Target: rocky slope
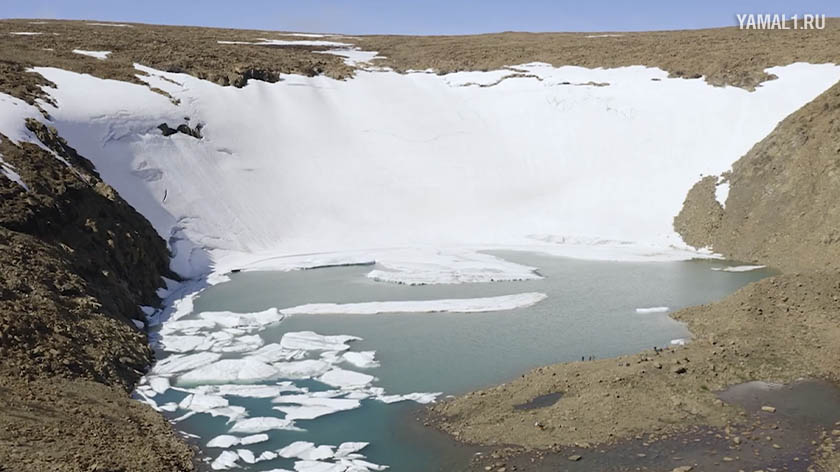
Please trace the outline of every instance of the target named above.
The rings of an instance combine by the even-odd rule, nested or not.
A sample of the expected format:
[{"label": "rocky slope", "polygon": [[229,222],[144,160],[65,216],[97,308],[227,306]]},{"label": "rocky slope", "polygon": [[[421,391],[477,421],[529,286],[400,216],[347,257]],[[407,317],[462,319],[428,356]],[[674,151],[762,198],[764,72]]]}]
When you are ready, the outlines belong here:
[{"label": "rocky slope", "polygon": [[724,207],[714,199],[716,177],[708,177],[695,184],[687,196],[683,210],[674,220],[675,228],[689,244],[700,247],[710,246],[716,251],[736,260],[760,262],[788,271],[840,268],[840,144],[840,83],[830,89],[779,124],[774,131],[734,164],[727,178],[731,189]]},{"label": "rocky slope", "polygon": [[174,276],[168,271],[169,251],[148,222],[101,180],[91,164],[41,122],[30,120],[26,125],[44,147],[25,142],[19,146],[0,136],[0,154],[5,162],[13,166],[28,189],[7,178],[0,178],[0,379],[0,469],[20,471],[131,470],[192,470],[191,450],[175,436],[168,423],[151,409],[129,398],[130,390],[154,358],[142,327],[140,305],[159,304],[155,291],[163,284],[161,276]]}]

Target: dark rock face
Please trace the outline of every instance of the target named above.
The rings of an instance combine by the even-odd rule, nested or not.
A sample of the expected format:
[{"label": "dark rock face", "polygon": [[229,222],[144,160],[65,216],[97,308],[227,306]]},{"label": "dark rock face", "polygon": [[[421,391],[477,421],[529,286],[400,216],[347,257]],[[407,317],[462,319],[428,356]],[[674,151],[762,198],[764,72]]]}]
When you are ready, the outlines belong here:
[{"label": "dark rock face", "polygon": [[[0,373],[0,464],[15,470],[91,470],[88,466],[109,464],[108,470],[191,470],[191,450],[176,438],[168,424],[151,409],[129,399],[128,394],[154,357],[146,336],[131,320],[144,320],[138,305],[158,305],[156,290],[164,284],[160,276],[175,277],[168,268],[169,256],[166,246],[151,225],[98,176],[92,164],[81,156],[51,129],[32,119],[27,126],[52,152],[30,143],[14,144],[2,136],[0,150],[4,161],[15,168],[29,190],[0,174]],[[146,449],[126,446],[144,436],[160,436]],[[108,405],[125,414],[106,415],[91,402]],[[83,432],[89,433],[74,444],[56,442],[57,438],[72,438]],[[31,455],[48,449],[51,453]]]},{"label": "dark rock face", "polygon": [[687,244],[699,248],[711,246],[713,242],[713,235],[717,234],[723,215],[723,208],[715,197],[715,192],[717,177],[713,176],[707,176],[702,179],[691,188],[686,198],[681,211],[674,219],[673,225],[676,231],[681,234]]},{"label": "dark rock face", "polygon": [[725,208],[715,209],[713,185],[707,178],[701,181],[689,192],[682,211],[675,220],[675,229],[687,243],[696,246],[711,245],[715,251],[737,260],[761,262],[786,271],[840,269],[840,154],[840,82],[811,102],[782,121],[774,131],[734,164],[729,180],[730,190]]},{"label": "dark rock face", "polygon": [[202,138],[201,130],[203,126],[199,124],[194,128],[189,127],[187,124],[182,124],[173,129],[167,123],[163,123],[158,126],[164,136],[170,136],[177,133],[181,133],[198,139]]}]

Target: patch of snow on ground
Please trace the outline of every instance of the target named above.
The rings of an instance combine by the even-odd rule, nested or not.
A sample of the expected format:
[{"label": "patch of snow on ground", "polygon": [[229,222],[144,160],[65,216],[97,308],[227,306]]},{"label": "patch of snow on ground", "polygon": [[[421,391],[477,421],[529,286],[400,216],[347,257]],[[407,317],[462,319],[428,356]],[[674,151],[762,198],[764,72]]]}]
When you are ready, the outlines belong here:
[{"label": "patch of snow on ground", "polygon": [[96,22],[92,22],[90,23],[86,23],[87,25],[96,26],[117,27],[132,27],[134,26],[129,24],[115,23],[106,23]]},{"label": "patch of snow on ground", "polygon": [[73,53],[92,57],[101,60],[106,60],[111,53],[111,51],[97,51],[85,50],[75,49],[72,51]]},{"label": "patch of snow on ground", "polygon": [[31,36],[36,35],[40,35],[44,33],[40,32],[11,32],[8,34],[12,35]]},{"label": "patch of snow on ground", "polygon": [[730,183],[722,178],[717,184],[715,190],[715,196],[716,200],[721,206],[725,208],[730,188]]}]

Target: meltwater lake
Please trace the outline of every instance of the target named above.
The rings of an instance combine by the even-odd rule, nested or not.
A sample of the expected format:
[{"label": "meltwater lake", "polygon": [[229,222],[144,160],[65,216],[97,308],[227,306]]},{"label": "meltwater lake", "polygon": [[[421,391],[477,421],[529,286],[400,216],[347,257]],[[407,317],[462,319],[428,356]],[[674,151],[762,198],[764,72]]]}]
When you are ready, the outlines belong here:
[{"label": "meltwater lake", "polygon": [[[620,355],[669,344],[672,340],[691,337],[685,326],[669,318],[669,311],[718,300],[748,283],[772,274],[766,269],[736,272],[718,270],[735,264],[717,260],[631,263],[578,260],[525,252],[494,251],[496,257],[538,268],[541,280],[468,284],[409,286],[375,281],[365,277],[375,266],[346,266],[287,272],[247,272],[231,274],[230,281],[205,289],[194,301],[194,317],[203,312],[251,313],[315,303],[347,303],[489,297],[541,291],[548,296],[537,304],[512,310],[472,313],[294,314],[259,331],[262,344],[279,343],[286,333],[311,331],[323,335],[351,335],[362,339],[348,343],[352,352],[375,351],[376,365],[365,368],[342,363],[340,367],[376,377],[372,384],[390,394],[442,392],[438,399],[510,380],[528,369],[545,364]],[[422,406],[410,400],[388,403],[362,395],[355,396],[313,379],[274,377],[264,380],[203,382],[225,384],[291,385],[291,389],[330,398],[360,398],[360,406],[311,419],[295,419],[295,429],[245,429],[243,434],[260,433],[259,442],[221,447],[205,447],[211,439],[231,433],[234,417],[211,413],[212,408],[182,408],[185,397],[196,393],[196,384],[170,378],[173,387],[155,396],[155,403],[172,405],[166,416],[177,420],[176,429],[192,435],[206,456],[208,469],[236,465],[237,470],[267,471],[272,470],[325,471],[378,470],[375,465],[389,466],[391,470],[411,472],[464,469],[472,453],[414,420]],[[229,406],[244,407],[246,417],[284,417],[275,398],[229,394],[223,397]],[[370,444],[354,453],[331,454],[339,449],[312,449],[296,456],[287,449],[285,458],[276,453],[297,440],[332,446],[361,441]],[[637,312],[637,308],[668,307],[668,311]],[[248,352],[226,352],[223,358],[247,356]],[[318,359],[321,352],[306,351],[308,358]],[[168,354],[161,351],[158,358],[164,362]]]}]

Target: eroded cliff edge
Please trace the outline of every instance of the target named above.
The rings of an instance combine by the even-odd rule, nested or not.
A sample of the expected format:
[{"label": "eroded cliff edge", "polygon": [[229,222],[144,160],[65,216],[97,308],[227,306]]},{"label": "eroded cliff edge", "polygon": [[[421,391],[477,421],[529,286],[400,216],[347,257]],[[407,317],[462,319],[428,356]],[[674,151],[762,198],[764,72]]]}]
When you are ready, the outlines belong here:
[{"label": "eroded cliff edge", "polygon": [[149,406],[130,399],[129,393],[154,356],[142,327],[144,318],[139,306],[160,304],[155,291],[164,284],[161,276],[170,276],[168,249],[151,225],[98,176],[93,166],[54,132],[39,121],[29,120],[26,127],[43,146],[30,143],[15,144],[0,135],[0,153],[4,162],[13,166],[21,182],[0,178],[0,382],[0,470],[31,471],[153,470],[192,470],[192,451],[174,433],[169,424]]}]

